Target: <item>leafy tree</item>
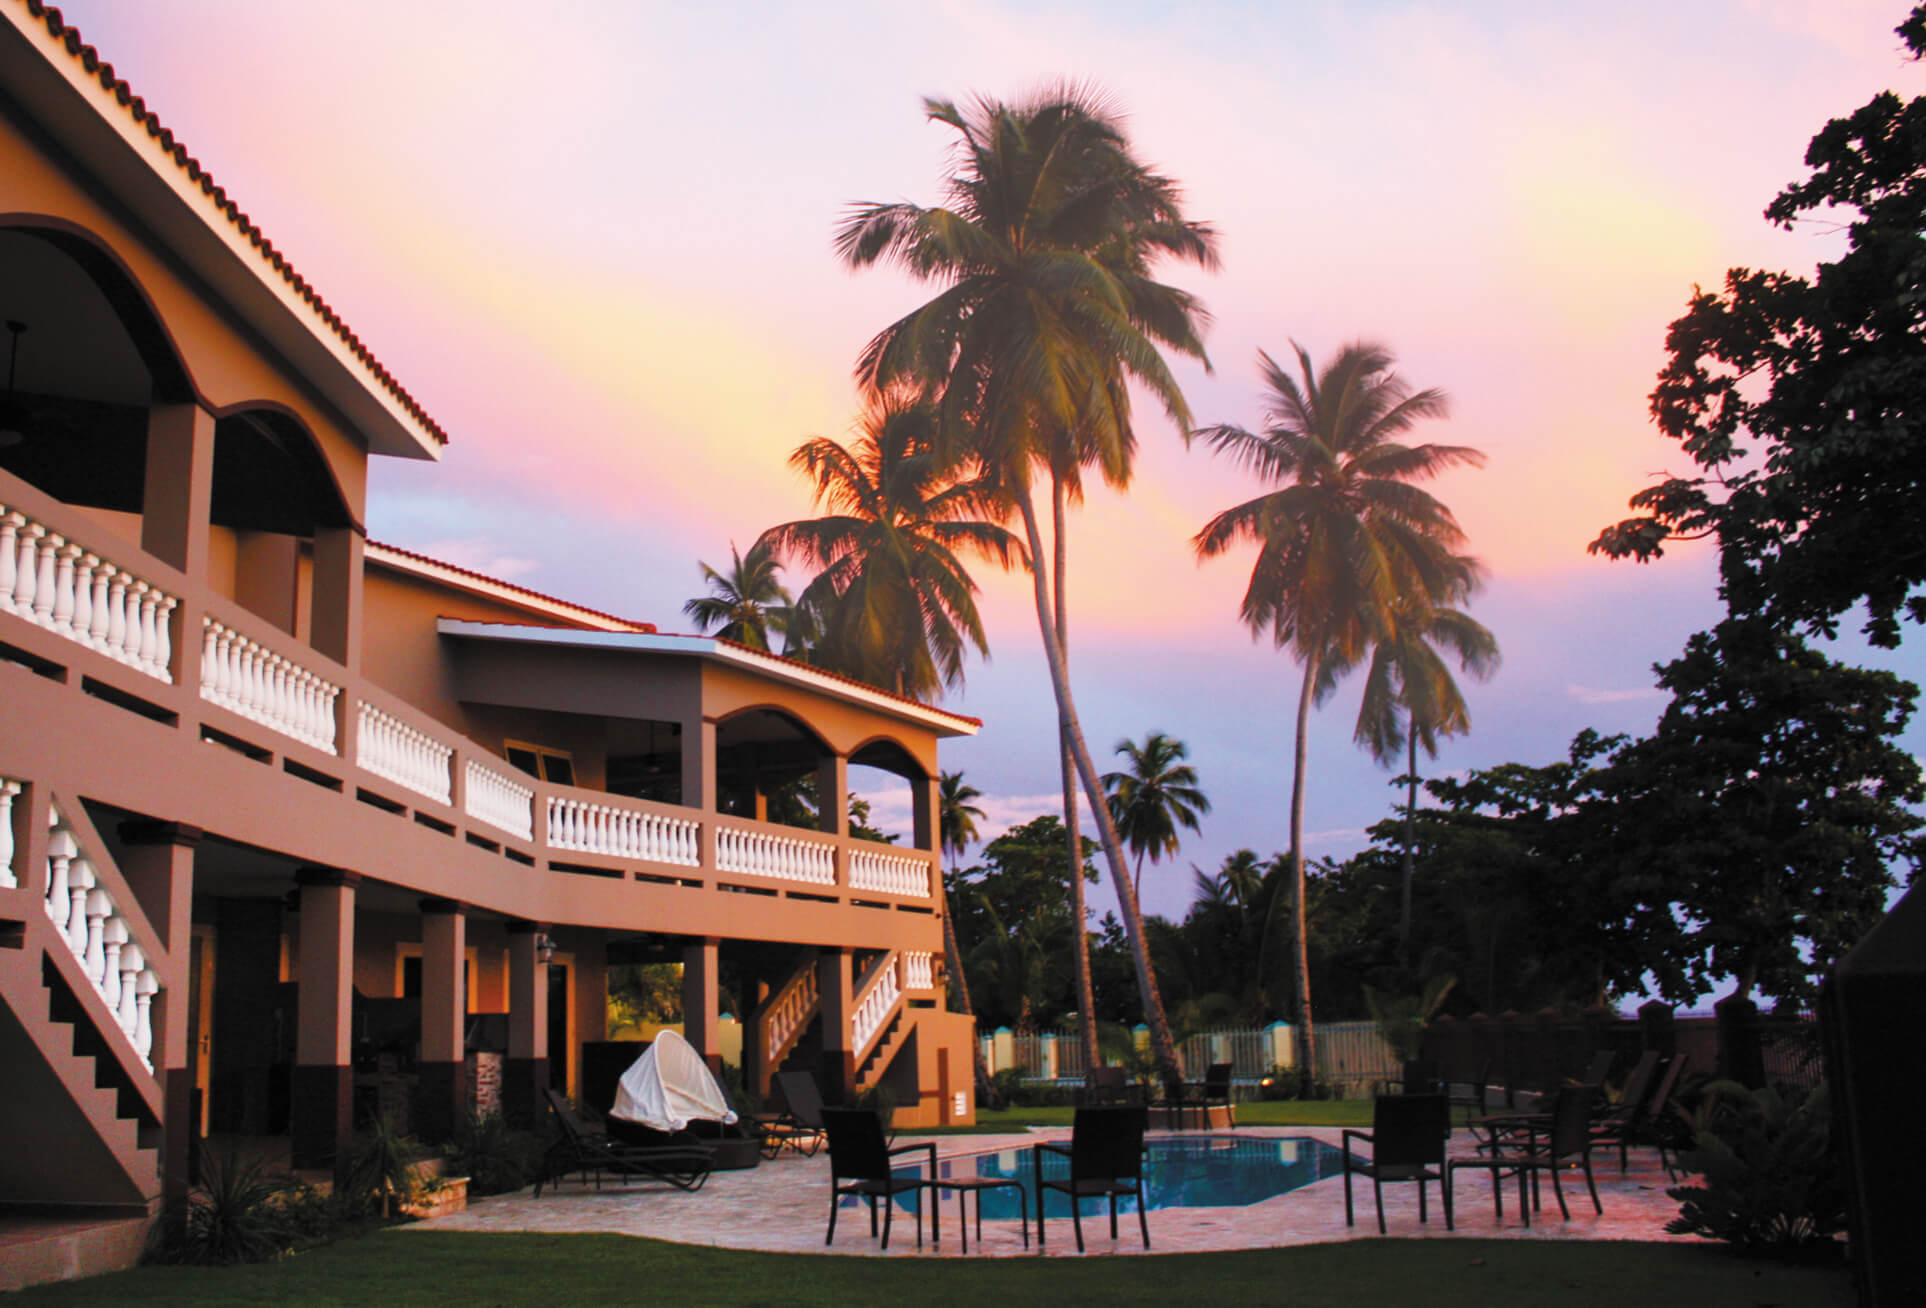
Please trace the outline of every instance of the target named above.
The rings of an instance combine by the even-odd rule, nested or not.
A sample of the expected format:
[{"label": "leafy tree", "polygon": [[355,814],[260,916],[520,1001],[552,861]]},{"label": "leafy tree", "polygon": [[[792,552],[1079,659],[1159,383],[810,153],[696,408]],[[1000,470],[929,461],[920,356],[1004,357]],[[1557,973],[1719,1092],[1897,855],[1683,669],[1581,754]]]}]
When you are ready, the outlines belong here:
[{"label": "leafy tree", "polygon": [[1140,745],[1127,739],[1119,740],[1114,752],[1127,758],[1129,770],[1106,773],[1103,778],[1110,815],[1124,844],[1136,855],[1135,888],[1141,895],[1141,871],[1146,854],[1154,865],[1166,855],[1174,856],[1179,848],[1178,827],[1198,832],[1200,816],[1210,812],[1210,801],[1199,788],[1196,769],[1183,761],[1189,754],[1184,742],[1153,730]]},{"label": "leafy tree", "polygon": [[[1156,1058],[1166,1076],[1177,1075],[1176,1053],[1158,992],[1135,892],[1075,708],[1061,638],[1064,599],[1043,541],[1031,484],[1038,474],[1053,477],[1053,509],[1065,478],[1090,465],[1114,486],[1127,484],[1135,442],[1129,382],[1136,382],[1161,403],[1181,431],[1192,425],[1181,391],[1158,350],[1161,345],[1202,359],[1200,308],[1187,293],[1153,280],[1152,267],[1165,256],[1214,265],[1215,233],[1182,217],[1177,186],[1135,159],[1116,114],[1083,92],[1052,90],[1015,105],[983,100],[964,110],[947,101],[925,101],[929,117],[952,128],[960,139],[946,206],[867,204],[856,207],[837,233],[838,250],[853,267],[888,261],[941,288],[935,297],[878,334],[859,359],[858,376],[876,387],[907,379],[937,388],[941,437],[995,478],[1021,517],[1031,562],[1035,607],[1060,719],[1116,887]],[[1064,536],[1061,511],[1056,513],[1059,560]]]},{"label": "leafy tree", "polygon": [[710,594],[688,600],[682,609],[702,633],[714,629],[713,635],[759,650],[770,651],[770,635],[785,632],[793,612],[791,597],[778,578],[781,563],[760,540],[744,556],[731,544],[731,566],[725,574],[704,563],[699,564]]},{"label": "leafy tree", "polygon": [[[1760,616],[1782,629],[1832,634],[1841,615],[1863,600],[1868,610],[1867,634],[1879,646],[1898,644],[1900,615],[1926,622],[1926,408],[1926,248],[1926,97],[1904,102],[1887,91],[1813,137],[1805,158],[1811,174],[1781,191],[1764,216],[1781,227],[1846,220],[1847,252],[1806,277],[1734,267],[1719,292],[1697,291],[1667,337],[1668,358],[1650,402],[1655,421],[1698,467],[1697,475],[1670,478],[1633,496],[1635,515],[1605,530],[1589,547],[1612,556],[1654,560],[1672,538],[1712,535],[1719,541],[1722,590],[1735,616]],[[1898,31],[1915,60],[1926,52],[1926,5],[1917,5]]]},{"label": "leafy tree", "polygon": [[996,511],[992,490],[984,481],[956,477],[952,464],[938,457],[933,441],[935,410],[908,391],[898,388],[871,395],[853,448],[819,436],[804,443],[792,455],[790,465],[813,480],[817,504],[830,509],[830,516],[781,524],[764,532],[756,548],[798,560],[817,571],[798,603],[815,621],[812,662],[903,695],[924,699],[961,685],[966,648],[987,656],[988,646],[974,598],[977,588],[959,556],[971,553],[1007,567],[1022,556],[1013,536],[984,516]]},{"label": "leafy tree", "polygon": [[[960,952],[971,972],[970,987],[985,1021],[1014,1025],[1019,1019],[1038,1026],[1067,1013],[1072,1003],[1071,942],[1084,925],[1073,920],[1068,905],[1070,870],[1063,830],[1055,815],[1044,815],[1004,833],[984,846],[981,864],[962,872],[944,874],[953,907]],[[1088,858],[1095,847],[1086,840],[1081,876],[1094,881],[1096,873]]]},{"label": "leafy tree", "polygon": [[1895,742],[1914,709],[1918,690],[1888,673],[1842,666],[1758,622],[1730,619],[1712,632],[1695,635],[1680,658],[1660,668],[1660,684],[1674,695],[1653,736],[1620,748],[1599,780],[1598,805],[1611,815],[1612,861],[1681,924],[1675,936],[1647,926],[1645,940],[1662,945],[1643,960],[1667,997],[1686,1001],[1724,978],[1787,1002],[1810,1002],[1818,976],[1881,917],[1895,867],[1906,867],[1908,882],[1926,846],[1915,807],[1926,795],[1919,764]]},{"label": "leafy tree", "polygon": [[1343,348],[1320,374],[1303,348],[1296,347],[1302,382],[1262,353],[1269,424],[1260,434],[1223,424],[1196,434],[1275,488],[1218,515],[1193,538],[1199,557],[1211,558],[1243,542],[1256,543],[1258,554],[1239,614],[1255,634],[1269,634],[1277,648],[1288,648],[1304,667],[1297,717],[1291,809],[1291,855],[1296,917],[1298,1031],[1302,1066],[1315,1067],[1302,838],[1308,714],[1393,626],[1401,609],[1409,614],[1452,592],[1463,566],[1457,552],[1464,538],[1447,506],[1413,484],[1457,465],[1482,463],[1482,454],[1463,446],[1403,444],[1397,439],[1420,421],[1445,415],[1445,396],[1435,389],[1412,393],[1392,372],[1393,357],[1383,346],[1360,342]]}]

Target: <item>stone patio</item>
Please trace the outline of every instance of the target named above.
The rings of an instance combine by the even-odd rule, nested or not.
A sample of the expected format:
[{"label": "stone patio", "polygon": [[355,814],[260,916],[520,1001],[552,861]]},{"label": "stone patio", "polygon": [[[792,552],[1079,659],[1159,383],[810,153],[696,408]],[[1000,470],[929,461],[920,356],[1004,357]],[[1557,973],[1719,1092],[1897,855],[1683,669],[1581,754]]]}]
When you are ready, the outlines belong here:
[{"label": "stone patio", "polygon": [[[765,1251],[903,1257],[960,1256],[957,1197],[942,1200],[940,1244],[918,1243],[900,1211],[888,1252],[869,1236],[866,1211],[848,1208],[840,1217],[834,1249],[824,1249],[829,1179],[827,1153],[808,1159],[787,1154],[754,1170],[715,1173],[703,1190],[690,1195],[656,1183],[610,1183],[598,1190],[571,1180],[534,1198],[532,1190],[475,1200],[465,1212],[415,1224],[407,1230],[624,1234],[698,1245]],[[1512,1181],[1502,1224],[1494,1219],[1488,1174],[1470,1171],[1457,1179],[1457,1232],[1446,1233],[1435,1186],[1430,1187],[1430,1221],[1419,1224],[1416,1186],[1398,1183],[1384,1189],[1388,1233],[1392,1237],[1635,1240],[1694,1240],[1666,1235],[1663,1228],[1679,1209],[1663,1192],[1669,1183],[1653,1150],[1633,1150],[1630,1170],[1621,1175],[1615,1155],[1594,1160],[1604,1215],[1594,1213],[1581,1176],[1565,1187],[1573,1217],[1562,1220],[1548,1182],[1529,1230],[1522,1224]],[[1370,1184],[1356,1179],[1358,1225],[1344,1225],[1342,1178],[1336,1176],[1247,1207],[1158,1209],[1149,1214],[1153,1253],[1199,1252],[1312,1244],[1378,1236]],[[937,1136],[938,1155],[949,1157],[1069,1138],[1067,1130],[1042,1130],[1026,1134]],[[984,1221],[980,1246],[972,1226],[969,1256],[1038,1256],[1033,1213],[1030,1248],[1024,1249],[1017,1221]],[[1143,1253],[1134,1215],[1125,1214],[1113,1244],[1104,1217],[1084,1223],[1089,1256]],[[1071,1225],[1061,1196],[1053,1196],[1048,1256],[1077,1256]],[[1336,1145],[1338,1128],[1246,1128],[1238,1137],[1312,1137]],[[1471,1136],[1461,1130],[1452,1139],[1452,1153],[1471,1153]]]}]

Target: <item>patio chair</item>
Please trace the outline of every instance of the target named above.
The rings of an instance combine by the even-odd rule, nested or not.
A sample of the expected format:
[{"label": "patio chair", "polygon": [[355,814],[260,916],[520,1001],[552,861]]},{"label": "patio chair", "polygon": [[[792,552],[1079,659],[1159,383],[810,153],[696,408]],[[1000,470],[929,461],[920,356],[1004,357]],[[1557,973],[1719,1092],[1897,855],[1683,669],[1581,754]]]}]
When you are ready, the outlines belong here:
[{"label": "patio chair", "polygon": [[[1670,1060],[1646,1104],[1624,1127],[1617,1142],[1621,1151],[1621,1166],[1624,1171],[1626,1147],[1630,1144],[1650,1145],[1656,1148],[1670,1178],[1677,1178],[1676,1152],[1691,1143],[1692,1129],[1672,1103],[1672,1098],[1690,1062],[1690,1055],[1678,1054]],[[1594,1140],[1609,1146],[1612,1140]]]},{"label": "patio chair", "polygon": [[544,1091],[561,1130],[561,1138],[546,1152],[534,1188],[538,1199],[544,1186],[579,1171],[586,1180],[592,1175],[599,1191],[603,1172],[622,1176],[625,1181],[638,1176],[660,1180],[688,1192],[700,1189],[713,1170],[714,1150],[700,1143],[686,1142],[657,1146],[640,1146],[621,1143],[583,1119],[553,1088]]},{"label": "patio chair", "polygon": [[[1374,1103],[1372,1131],[1345,1130],[1341,1133],[1346,1224],[1354,1225],[1353,1175],[1365,1175],[1373,1181],[1380,1235],[1387,1233],[1381,1186],[1388,1182],[1416,1182],[1419,1186],[1420,1223],[1428,1223],[1425,1184],[1436,1181],[1443,1188],[1447,1180],[1443,1169],[1450,1130],[1450,1109],[1445,1094],[1380,1095]],[[1366,1141],[1373,1147],[1369,1159],[1351,1154],[1352,1140]]]},{"label": "patio chair", "polygon": [[[1046,1245],[1046,1191],[1062,1192],[1069,1198],[1078,1251],[1084,1252],[1079,1203],[1083,1198],[1109,1198],[1111,1239],[1118,1238],[1117,1207],[1119,1196],[1135,1195],[1144,1247],[1150,1248],[1143,1181],[1144,1138],[1148,1125],[1148,1109],[1142,1106],[1080,1107],[1073,1118],[1072,1138],[1068,1147],[1040,1142],[1032,1150],[1033,1177],[1037,1196],[1038,1247]],[[1045,1155],[1068,1159],[1068,1177],[1045,1177],[1043,1166]]]},{"label": "patio chair", "polygon": [[1483,1116],[1491,1113],[1490,1092],[1493,1088],[1490,1083],[1492,1061],[1488,1059],[1479,1067],[1475,1080],[1462,1082],[1447,1082],[1444,1087],[1452,1108],[1465,1107],[1474,1116]]},{"label": "patio chair", "polygon": [[[872,1109],[823,1108],[822,1119],[829,1149],[832,1189],[826,1245],[832,1244],[842,1197],[849,1195],[864,1197],[868,1203],[872,1238],[877,1235],[877,1199],[883,1199],[882,1249],[888,1249],[896,1195],[915,1193],[917,1245],[921,1248],[922,1191],[932,1191],[931,1228],[933,1241],[937,1238],[938,1221],[936,1147],[931,1143],[891,1147],[886,1141],[880,1116]],[[892,1160],[898,1156],[918,1152],[927,1154],[928,1176],[897,1176]]]},{"label": "patio chair", "polygon": [[793,1069],[777,1071],[776,1080],[786,1107],[780,1112],[758,1117],[762,1157],[773,1160],[785,1147],[812,1158],[824,1143],[823,1102],[814,1076],[806,1070]]},{"label": "patio chair", "polygon": [[1429,1059],[1405,1060],[1401,1066],[1400,1093],[1407,1095],[1440,1093],[1445,1091],[1438,1061]]},{"label": "patio chair", "polygon": [[1656,1073],[1658,1054],[1649,1050],[1642,1054],[1614,1100],[1600,1103],[1595,1101],[1592,1112],[1592,1133],[1594,1146],[1618,1146],[1621,1157],[1621,1172],[1627,1169],[1628,1138],[1627,1133],[1631,1124],[1641,1116]]},{"label": "patio chair", "polygon": [[1209,1065],[1203,1082],[1187,1082],[1177,1079],[1166,1081],[1163,1104],[1168,1113],[1172,1129],[1182,1129],[1184,1113],[1192,1109],[1198,1110],[1201,1124],[1208,1129],[1210,1107],[1220,1104],[1227,1107],[1233,1130],[1235,1126],[1235,1114],[1231,1097],[1234,1065],[1230,1062]]},{"label": "patio chair", "polygon": [[1486,1170],[1491,1173],[1495,1212],[1502,1221],[1502,1190],[1505,1177],[1518,1176],[1524,1224],[1528,1227],[1539,1198],[1538,1173],[1549,1172],[1564,1220],[1570,1220],[1569,1208],[1562,1191],[1561,1174],[1570,1166],[1581,1166],[1597,1213],[1603,1214],[1591,1165],[1590,1092],[1581,1086],[1566,1086],[1560,1090],[1553,1105],[1548,1133],[1532,1126],[1522,1141],[1505,1139],[1490,1153],[1448,1159],[1445,1163],[1444,1195],[1448,1230],[1455,1229],[1453,1182],[1455,1171],[1469,1169]]}]

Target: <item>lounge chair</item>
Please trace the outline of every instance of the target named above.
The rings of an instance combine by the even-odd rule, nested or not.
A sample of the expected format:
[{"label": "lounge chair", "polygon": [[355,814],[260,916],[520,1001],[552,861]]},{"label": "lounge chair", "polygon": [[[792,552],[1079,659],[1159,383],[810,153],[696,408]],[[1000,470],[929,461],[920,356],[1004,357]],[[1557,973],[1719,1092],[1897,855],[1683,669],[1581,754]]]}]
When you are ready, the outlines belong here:
[{"label": "lounge chair", "polygon": [[1632,1123],[1641,1116],[1656,1073],[1658,1056],[1654,1050],[1644,1052],[1620,1089],[1616,1099],[1608,1102],[1595,1102],[1592,1111],[1592,1142],[1594,1146],[1618,1146],[1621,1156],[1621,1172],[1627,1169],[1628,1138],[1627,1133]]},{"label": "lounge chair", "polygon": [[538,1199],[544,1186],[573,1173],[582,1173],[585,1183],[592,1174],[598,1191],[604,1171],[628,1179],[639,1176],[662,1181],[686,1191],[698,1190],[713,1171],[714,1150],[698,1143],[681,1143],[659,1146],[640,1146],[621,1143],[581,1118],[553,1088],[544,1091],[561,1129],[561,1138],[546,1152],[534,1189]]},{"label": "lounge chair", "polygon": [[1449,1159],[1445,1162],[1445,1193],[1447,1229],[1455,1229],[1453,1178],[1457,1170],[1474,1169],[1491,1171],[1496,1215],[1502,1221],[1502,1190],[1505,1177],[1518,1176],[1524,1224],[1529,1227],[1531,1211],[1538,1205],[1538,1173],[1549,1172],[1564,1219],[1570,1220],[1569,1208],[1562,1191],[1561,1173],[1570,1166],[1582,1167],[1596,1212],[1603,1215],[1589,1156],[1592,1142],[1590,1118],[1591,1092],[1580,1086],[1566,1086],[1558,1092],[1551,1115],[1549,1132],[1540,1131],[1534,1123],[1523,1140],[1503,1139],[1491,1153]]},{"label": "lounge chair", "polygon": [[[868,1200],[872,1238],[877,1234],[877,1199],[885,1201],[881,1248],[887,1249],[897,1194],[917,1194],[916,1235],[921,1248],[921,1191],[932,1191],[931,1228],[933,1241],[937,1238],[938,1221],[936,1147],[931,1143],[890,1147],[886,1142],[880,1117],[871,1109],[823,1108],[822,1118],[829,1148],[832,1189],[826,1245],[832,1244],[841,1200],[846,1195],[858,1195]],[[902,1177],[895,1175],[892,1159],[899,1155],[927,1151],[928,1176]]]},{"label": "lounge chair", "polygon": [[824,1142],[823,1103],[815,1078],[807,1070],[783,1070],[776,1073],[776,1080],[786,1107],[779,1113],[765,1114],[758,1120],[763,1158],[775,1159],[785,1147],[805,1156],[814,1156]]},{"label": "lounge chair", "polygon": [[[1385,1182],[1416,1182],[1419,1186],[1420,1223],[1428,1222],[1425,1187],[1430,1181],[1445,1187],[1444,1163],[1450,1128],[1450,1103],[1443,1093],[1379,1096],[1374,1103],[1372,1131],[1343,1130],[1342,1135],[1346,1226],[1354,1225],[1353,1175],[1364,1175],[1373,1181],[1380,1235],[1387,1233],[1381,1189]],[[1351,1146],[1354,1139],[1371,1144],[1370,1158],[1353,1155]]]},{"label": "lounge chair", "polygon": [[1654,1090],[1643,1106],[1614,1133],[1595,1131],[1594,1144],[1608,1146],[1616,1142],[1621,1151],[1621,1171],[1625,1170],[1627,1147],[1632,1144],[1651,1145],[1657,1149],[1670,1178],[1676,1175],[1674,1152],[1679,1145],[1689,1142],[1691,1128],[1672,1106],[1672,1097],[1690,1061],[1689,1055],[1679,1053],[1669,1061]]},{"label": "lounge chair", "polygon": [[[1141,1106],[1083,1107],[1075,1111],[1070,1146],[1039,1143],[1032,1150],[1033,1175],[1038,1205],[1038,1247],[1046,1245],[1046,1191],[1062,1192],[1069,1197],[1078,1251],[1084,1252],[1080,1215],[1080,1199],[1108,1197],[1112,1241],[1117,1238],[1117,1205],[1120,1195],[1136,1196],[1144,1248],[1150,1248],[1143,1183],[1143,1143],[1148,1124],[1148,1110]],[[1068,1177],[1045,1177],[1043,1167],[1045,1155],[1068,1159]]]}]

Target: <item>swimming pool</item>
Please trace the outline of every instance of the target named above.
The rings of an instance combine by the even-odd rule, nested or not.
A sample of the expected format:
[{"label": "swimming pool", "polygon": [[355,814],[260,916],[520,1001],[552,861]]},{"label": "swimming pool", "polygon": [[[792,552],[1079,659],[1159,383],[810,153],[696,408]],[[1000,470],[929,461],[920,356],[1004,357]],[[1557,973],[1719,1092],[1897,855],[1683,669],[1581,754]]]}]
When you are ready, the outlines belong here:
[{"label": "swimming pool", "polygon": [[[1148,1208],[1248,1206],[1342,1172],[1342,1151],[1309,1137],[1261,1137],[1188,1136],[1153,1138],[1147,1141],[1144,1185]],[[1032,1218],[1036,1211],[1030,1146],[943,1158],[938,1164],[940,1176],[1006,1178],[1022,1181]],[[1019,1210],[1015,1191],[998,1189],[981,1192],[985,1219],[1016,1219]],[[1068,1175],[1068,1159],[1045,1153],[1045,1176]],[[1107,1200],[1082,1200],[1085,1216],[1108,1212]],[[1067,1201],[1061,1194],[1051,1197],[1051,1214],[1068,1216]],[[1135,1197],[1122,1200],[1119,1211],[1135,1211]],[[902,1176],[921,1174],[919,1169],[903,1169]]]}]

